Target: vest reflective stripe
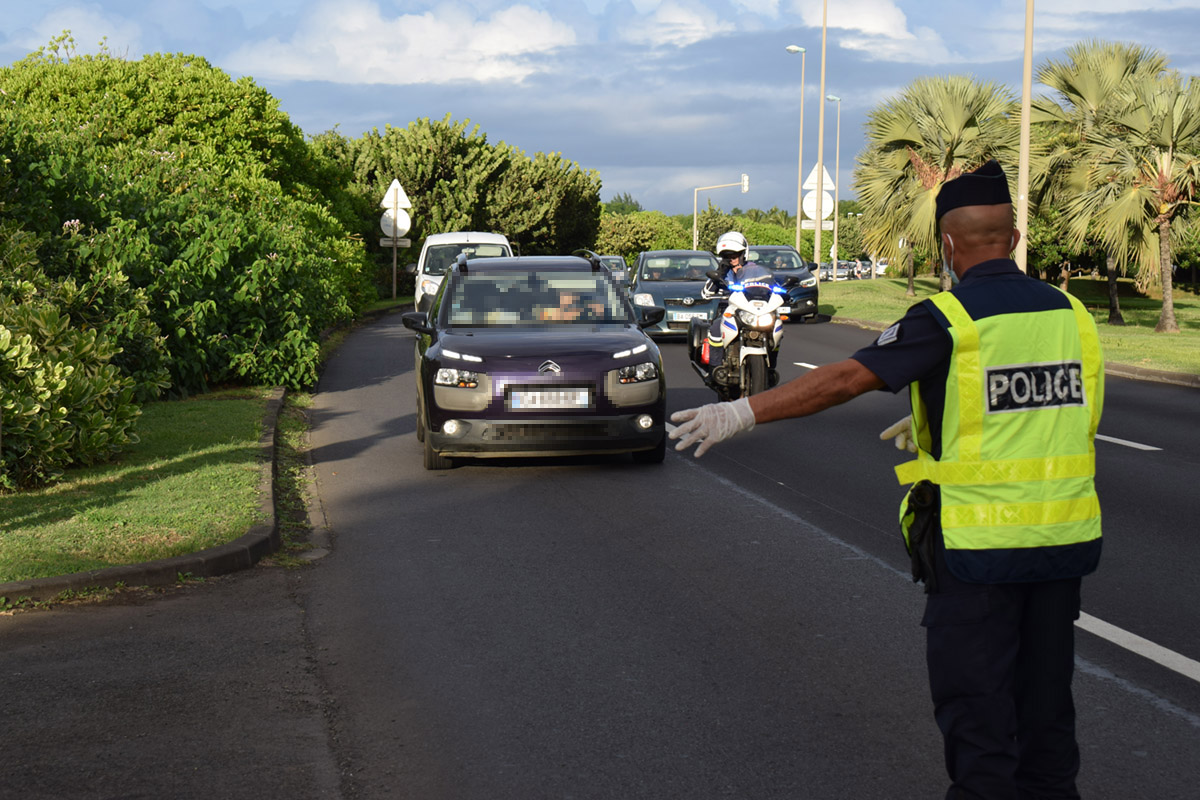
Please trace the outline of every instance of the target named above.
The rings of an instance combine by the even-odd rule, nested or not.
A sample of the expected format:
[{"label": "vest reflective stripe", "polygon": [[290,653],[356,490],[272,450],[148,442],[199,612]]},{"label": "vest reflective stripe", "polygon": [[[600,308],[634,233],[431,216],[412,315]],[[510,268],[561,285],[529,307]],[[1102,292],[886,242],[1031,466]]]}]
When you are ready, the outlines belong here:
[{"label": "vest reflective stripe", "polygon": [[986,527],[1037,526],[1059,522],[1076,522],[1090,519],[1099,514],[1099,505],[1095,494],[1087,497],[1062,500],[1016,504],[986,504],[947,506],[942,513],[943,524],[948,528]]},{"label": "vest reflective stripe", "polygon": [[1051,458],[1038,458],[968,462],[941,462],[928,458],[907,462],[895,468],[900,483],[906,485],[924,479],[940,485],[986,484],[1063,479],[1075,477],[1091,477],[1094,473],[1094,454]]},{"label": "vest reflective stripe", "polygon": [[[929,298],[947,319],[953,347],[945,394],[940,461],[933,459],[928,415],[917,384],[911,386],[914,431],[919,448],[917,459],[895,467],[900,484],[927,480],[941,487],[940,519],[947,560],[953,569],[955,552],[1003,550],[1010,554],[1030,548],[1055,547],[1092,542],[1100,539],[1100,510],[1094,487],[1094,438],[1103,402],[1103,362],[1093,319],[1079,301],[1067,294],[1071,308],[994,315],[975,321],[952,293],[944,292]],[[1011,579],[1024,580],[1046,578],[1032,565],[1027,573],[1018,568]],[[1010,376],[1013,392],[1006,394]]]}]

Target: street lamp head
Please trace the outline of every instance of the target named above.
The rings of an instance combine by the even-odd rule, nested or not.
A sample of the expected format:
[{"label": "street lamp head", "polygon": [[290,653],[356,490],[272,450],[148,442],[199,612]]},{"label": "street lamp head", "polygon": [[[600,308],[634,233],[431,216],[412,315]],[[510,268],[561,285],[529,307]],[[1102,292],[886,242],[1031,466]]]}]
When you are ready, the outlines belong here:
[{"label": "street lamp head", "polygon": [[826,96],[827,100],[840,103],[841,99],[840,97],[830,94]]},{"label": "street lamp head", "polygon": [[805,48],[795,45],[790,45],[785,48],[788,53],[793,54],[802,54],[806,52]]}]

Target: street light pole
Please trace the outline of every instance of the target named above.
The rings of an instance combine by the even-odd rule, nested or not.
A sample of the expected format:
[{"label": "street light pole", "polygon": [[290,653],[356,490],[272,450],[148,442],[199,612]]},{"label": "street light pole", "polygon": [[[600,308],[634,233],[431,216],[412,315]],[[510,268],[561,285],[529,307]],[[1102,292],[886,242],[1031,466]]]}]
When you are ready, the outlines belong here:
[{"label": "street light pole", "polygon": [[740,186],[743,194],[749,191],[749,179],[747,174],[743,173],[739,182],[694,188],[693,215],[693,250],[698,250],[698,195],[700,191],[738,186]]},{"label": "street light pole", "polygon": [[802,57],[802,66],[800,106],[799,149],[797,175],[797,207],[795,248],[799,254],[801,243],[801,222],[803,214],[802,207],[802,184],[804,179],[802,167],[803,155],[804,121],[805,78],[806,60],[806,49],[795,45],[790,45],[785,48],[788,53],[793,54],[799,53]]},{"label": "street light pole", "polygon": [[1033,31],[1034,0],[1026,0],[1025,33],[1021,116],[1019,148],[1018,185],[1018,197],[1016,227],[1022,232],[1014,254],[1014,259],[1023,273],[1027,271],[1027,242],[1030,141]]},{"label": "street light pole", "polygon": [[825,105],[826,68],[827,12],[828,0],[823,0],[821,63],[819,114],[817,180],[814,221],[814,262],[820,263],[823,215],[822,206],[824,165],[823,167],[823,156]]},{"label": "street light pole", "polygon": [[833,243],[831,255],[831,261],[832,273],[835,279],[839,254],[838,247],[840,208],[839,200],[840,192],[840,112],[841,98],[834,95],[828,95],[826,99],[837,103],[837,116],[835,146],[835,190],[833,224]]}]

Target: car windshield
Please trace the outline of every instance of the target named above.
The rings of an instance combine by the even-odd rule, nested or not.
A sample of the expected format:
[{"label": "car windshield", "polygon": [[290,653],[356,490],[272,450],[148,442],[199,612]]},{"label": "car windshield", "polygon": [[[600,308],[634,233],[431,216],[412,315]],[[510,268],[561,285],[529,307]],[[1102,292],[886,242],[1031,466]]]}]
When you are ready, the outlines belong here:
[{"label": "car windshield", "polygon": [[787,270],[797,270],[806,266],[798,254],[789,250],[773,251],[759,251],[751,249],[748,254],[748,260],[756,262],[772,271]]},{"label": "car windshield", "polygon": [[449,267],[455,263],[459,255],[465,253],[469,259],[479,258],[502,257],[512,255],[504,245],[496,243],[481,243],[475,244],[455,243],[440,245],[432,245],[425,251],[424,273],[428,275],[442,275]]},{"label": "car windshield", "polygon": [[451,326],[488,327],[583,324],[623,324],[633,322],[618,290],[606,273],[546,270],[498,271],[489,270],[457,275],[449,296],[447,324]]},{"label": "car windshield", "polygon": [[641,280],[646,281],[689,281],[704,280],[708,271],[718,269],[718,264],[714,256],[696,255],[672,256],[659,256],[646,258],[641,265]]}]

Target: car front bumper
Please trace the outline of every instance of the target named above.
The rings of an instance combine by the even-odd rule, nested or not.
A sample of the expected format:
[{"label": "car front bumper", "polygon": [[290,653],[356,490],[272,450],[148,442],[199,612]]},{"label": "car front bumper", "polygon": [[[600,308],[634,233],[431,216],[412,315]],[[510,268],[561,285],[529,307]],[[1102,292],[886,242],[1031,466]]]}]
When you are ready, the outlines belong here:
[{"label": "car front bumper", "polygon": [[[665,408],[660,406],[634,413],[611,416],[587,416],[550,418],[458,419],[459,430],[453,435],[438,431],[425,431],[433,449],[445,457],[486,457],[597,454],[641,451],[656,448],[665,436]],[[652,418],[652,425],[646,430],[638,426],[637,419],[645,414]]]}]

